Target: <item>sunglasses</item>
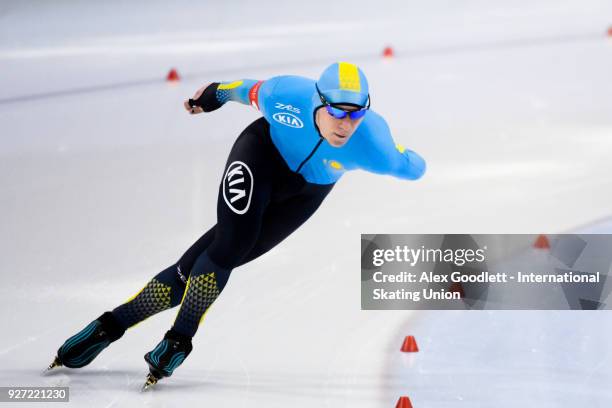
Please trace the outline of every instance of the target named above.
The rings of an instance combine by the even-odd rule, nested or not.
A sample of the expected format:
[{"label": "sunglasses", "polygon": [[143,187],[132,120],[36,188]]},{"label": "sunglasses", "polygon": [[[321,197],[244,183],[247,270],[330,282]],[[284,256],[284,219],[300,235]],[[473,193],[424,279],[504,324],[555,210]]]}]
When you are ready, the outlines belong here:
[{"label": "sunglasses", "polygon": [[[320,92],[317,85],[315,84],[318,93],[321,101],[325,106],[327,113],[331,116],[337,119],[344,119],[347,115],[352,120],[356,120],[362,118],[370,107],[370,98],[369,94],[367,104],[365,107],[349,103],[335,104],[328,102],[324,96]],[[348,110],[338,107],[338,105],[344,105],[355,106],[361,109],[355,110]]]}]

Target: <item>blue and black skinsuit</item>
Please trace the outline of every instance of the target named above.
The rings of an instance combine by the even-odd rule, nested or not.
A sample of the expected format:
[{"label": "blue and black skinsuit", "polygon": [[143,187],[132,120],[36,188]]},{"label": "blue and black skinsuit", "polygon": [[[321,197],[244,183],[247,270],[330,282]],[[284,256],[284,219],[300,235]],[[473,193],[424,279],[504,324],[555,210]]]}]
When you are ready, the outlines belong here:
[{"label": "blue and black skinsuit", "polygon": [[385,119],[369,109],[352,137],[341,147],[333,147],[320,134],[315,121],[315,112],[323,106],[312,79],[295,76],[278,76],[265,81],[247,79],[210,84],[195,103],[206,112],[214,111],[230,100],[251,106],[262,112],[263,117],[250,124],[240,135],[234,144],[222,175],[217,204],[217,223],[189,248],[177,262],[158,274],[128,302],[99,317],[121,334],[128,328],[156,313],[182,304],[170,333],[178,338],[190,339],[195,333],[204,314],[224,288],[233,269],[262,255],[284,240],[312,215],[332,189],[338,179],[347,171],[359,169],[409,180],[419,179],[425,171],[425,162],[418,154],[394,143]]}]

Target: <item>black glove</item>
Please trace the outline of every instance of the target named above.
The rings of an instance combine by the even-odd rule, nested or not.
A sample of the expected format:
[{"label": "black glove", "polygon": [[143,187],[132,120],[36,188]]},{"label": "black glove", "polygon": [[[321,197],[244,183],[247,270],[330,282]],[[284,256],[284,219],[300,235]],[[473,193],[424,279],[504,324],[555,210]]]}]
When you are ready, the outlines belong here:
[{"label": "black glove", "polygon": [[189,99],[188,102],[190,107],[198,107],[202,108],[204,112],[210,112],[220,108],[223,104],[219,102],[216,96],[216,92],[219,85],[219,83],[211,83],[204,91],[198,99]]}]

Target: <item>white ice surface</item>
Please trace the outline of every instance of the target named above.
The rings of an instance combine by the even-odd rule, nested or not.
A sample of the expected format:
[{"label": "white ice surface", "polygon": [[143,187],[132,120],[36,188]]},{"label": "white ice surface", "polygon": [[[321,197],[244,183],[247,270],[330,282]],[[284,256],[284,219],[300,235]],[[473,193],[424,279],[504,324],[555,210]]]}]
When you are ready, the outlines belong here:
[{"label": "white ice surface", "polygon": [[[69,385],[72,407],[168,406],[313,407],[393,407],[400,395],[409,395],[415,407],[607,407],[612,400],[609,343],[612,333],[608,312],[410,312],[360,310],[359,233],[522,233],[565,232],[612,214],[612,41],[604,36],[612,17],[610,1],[517,1],[494,5],[487,1],[377,2],[174,2],[28,1],[0,3],[0,322],[0,385]],[[135,327],[85,369],[40,377],[60,343],[95,317],[132,295],[153,275],[172,262],[215,221],[216,192],[223,165],[236,135],[258,115],[250,108],[232,104],[210,115],[191,117],[182,112],[181,101],[206,81],[266,77],[287,73],[316,77],[325,64],[347,58],[362,66],[371,83],[373,107],[387,118],[396,140],[421,153],[428,161],[428,174],[416,184],[359,172],[344,177],[315,216],[300,230],[264,257],[237,269],[194,340],[195,351],[174,375],[149,394],[138,394],[146,369],[142,355],[156,344],[172,322],[176,311],[166,312]],[[416,335],[422,352],[405,356],[397,351],[406,334]],[[185,77],[178,85],[167,85],[162,77],[173,66]],[[379,54],[386,44],[395,46],[397,58],[384,62]]]}]

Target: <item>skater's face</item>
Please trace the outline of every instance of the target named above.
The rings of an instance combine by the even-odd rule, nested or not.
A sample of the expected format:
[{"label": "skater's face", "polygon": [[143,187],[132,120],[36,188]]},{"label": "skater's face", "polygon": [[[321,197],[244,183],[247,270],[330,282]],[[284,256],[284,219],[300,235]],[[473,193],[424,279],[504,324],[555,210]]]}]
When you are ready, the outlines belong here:
[{"label": "skater's face", "polygon": [[[317,109],[315,116],[317,125],[321,134],[327,141],[331,145],[335,147],[341,147],[348,142],[348,141],[365,117],[357,119],[351,119],[349,115],[341,119],[338,119],[329,114],[324,107]],[[358,110],[358,108],[348,105],[337,105],[337,107],[347,111]]]}]

